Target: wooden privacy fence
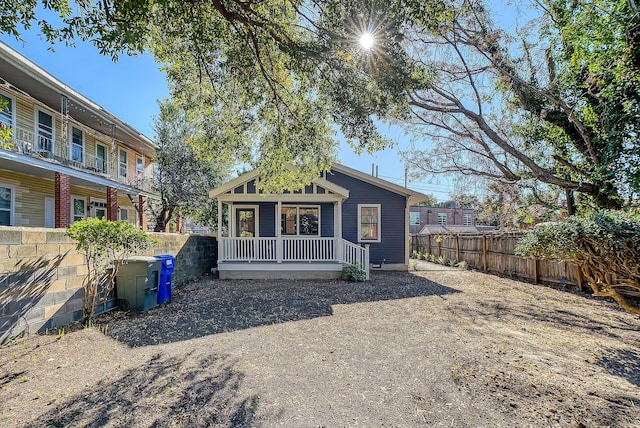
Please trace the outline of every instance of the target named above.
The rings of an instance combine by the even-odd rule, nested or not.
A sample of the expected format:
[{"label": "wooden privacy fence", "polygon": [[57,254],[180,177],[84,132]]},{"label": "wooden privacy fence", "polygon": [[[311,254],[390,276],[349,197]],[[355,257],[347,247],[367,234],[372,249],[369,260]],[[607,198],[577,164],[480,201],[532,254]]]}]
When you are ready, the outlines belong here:
[{"label": "wooden privacy fence", "polygon": [[527,258],[515,255],[515,243],[523,236],[522,232],[497,235],[490,234],[472,235],[457,234],[439,235],[411,235],[411,250],[423,254],[433,254],[437,257],[441,257],[458,262],[465,261],[469,267],[481,270],[488,273],[503,275],[530,281],[565,285],[577,287],[582,291],[584,281],[579,269],[571,263]]}]

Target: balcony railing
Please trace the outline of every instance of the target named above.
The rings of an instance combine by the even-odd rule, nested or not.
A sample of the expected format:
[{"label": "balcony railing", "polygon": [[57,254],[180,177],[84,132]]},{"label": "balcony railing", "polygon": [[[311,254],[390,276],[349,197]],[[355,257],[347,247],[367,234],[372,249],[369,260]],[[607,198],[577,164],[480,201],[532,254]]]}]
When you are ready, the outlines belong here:
[{"label": "balcony railing", "polygon": [[47,160],[105,177],[139,189],[153,191],[152,179],[143,173],[132,179],[120,175],[116,168],[110,168],[106,159],[87,153],[86,146],[81,152],[76,149],[72,156],[70,143],[58,140],[54,141],[47,137],[25,129],[18,127],[14,129],[13,136],[10,142],[0,146],[0,148],[24,155]]}]

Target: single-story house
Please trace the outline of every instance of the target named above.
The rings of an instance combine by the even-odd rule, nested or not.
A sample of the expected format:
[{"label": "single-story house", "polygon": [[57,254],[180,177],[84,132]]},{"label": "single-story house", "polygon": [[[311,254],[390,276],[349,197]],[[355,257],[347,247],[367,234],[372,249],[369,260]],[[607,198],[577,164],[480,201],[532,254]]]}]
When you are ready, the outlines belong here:
[{"label": "single-story house", "polygon": [[425,195],[345,166],[335,163],[330,170],[314,180],[310,185],[295,191],[278,194],[263,194],[257,190],[256,183],[260,172],[258,168],[210,191],[209,197],[218,201],[218,212],[222,212],[223,205],[228,206],[228,224],[225,228],[219,215],[218,231],[227,231],[218,235],[218,271],[221,278],[319,278],[338,277],[344,265],[351,263],[361,263],[368,276],[370,268],[388,270],[407,270],[409,258],[409,214],[411,205],[425,199]]}]

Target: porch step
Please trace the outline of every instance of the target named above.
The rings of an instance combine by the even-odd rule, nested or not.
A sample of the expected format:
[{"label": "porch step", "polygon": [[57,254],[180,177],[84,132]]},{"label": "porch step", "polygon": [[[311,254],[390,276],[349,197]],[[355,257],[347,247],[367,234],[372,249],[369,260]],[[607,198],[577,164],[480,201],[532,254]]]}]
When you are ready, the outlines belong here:
[{"label": "porch step", "polygon": [[343,265],[340,263],[311,262],[313,263],[304,262],[282,263],[254,262],[250,263],[244,262],[226,262],[218,264],[219,279],[335,279],[340,277]]}]

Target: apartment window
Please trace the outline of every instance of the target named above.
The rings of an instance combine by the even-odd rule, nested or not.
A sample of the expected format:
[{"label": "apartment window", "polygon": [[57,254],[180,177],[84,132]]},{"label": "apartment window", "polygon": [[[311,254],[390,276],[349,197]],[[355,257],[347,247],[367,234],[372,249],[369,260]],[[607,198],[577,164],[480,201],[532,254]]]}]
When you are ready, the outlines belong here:
[{"label": "apartment window", "polygon": [[96,150],[95,169],[101,173],[106,174],[107,170],[107,155],[106,146],[100,144],[96,144]]},{"label": "apartment window", "polygon": [[37,131],[38,145],[37,150],[43,152],[52,152],[53,150],[54,129],[53,120],[53,116],[45,112],[38,110],[37,113]]},{"label": "apartment window", "polygon": [[86,199],[83,197],[72,197],[72,223],[83,219],[86,217]]},{"label": "apartment window", "polygon": [[143,159],[139,157],[137,157],[136,160],[136,173],[138,177],[141,177],[144,171],[144,166]]},{"label": "apartment window", "polygon": [[281,212],[281,235],[303,235],[308,236],[313,235],[317,236],[319,233],[320,218],[319,216],[320,210],[318,206],[283,206]]},{"label": "apartment window", "polygon": [[71,160],[75,162],[82,163],[84,162],[84,135],[83,131],[75,127],[72,127],[71,155]]},{"label": "apartment window", "polygon": [[472,226],[472,214],[464,214],[463,217],[463,222],[464,226]]},{"label": "apartment window", "polygon": [[9,226],[13,225],[14,209],[15,205],[14,198],[14,190],[12,186],[0,184],[0,226]]},{"label": "apartment window", "polygon": [[446,226],[448,223],[448,217],[447,213],[438,213],[438,224],[444,226]]},{"label": "apartment window", "polygon": [[0,109],[0,122],[9,127],[13,128],[14,119],[13,115],[14,111],[14,103],[13,99],[0,93],[0,106],[3,106]]},{"label": "apartment window", "polygon": [[419,225],[421,224],[420,219],[420,212],[410,212],[410,225]]},{"label": "apartment window", "polygon": [[122,221],[127,221],[128,223],[129,218],[128,213],[128,209],[126,208],[119,208],[119,220]]},{"label": "apartment window", "polygon": [[360,232],[358,242],[380,242],[381,237],[380,234],[380,212],[381,208],[379,204],[370,205],[358,204],[358,223],[360,227]]},{"label": "apartment window", "polygon": [[121,149],[120,148],[119,155],[119,176],[123,178],[127,178],[128,161],[127,156],[127,152]]}]

